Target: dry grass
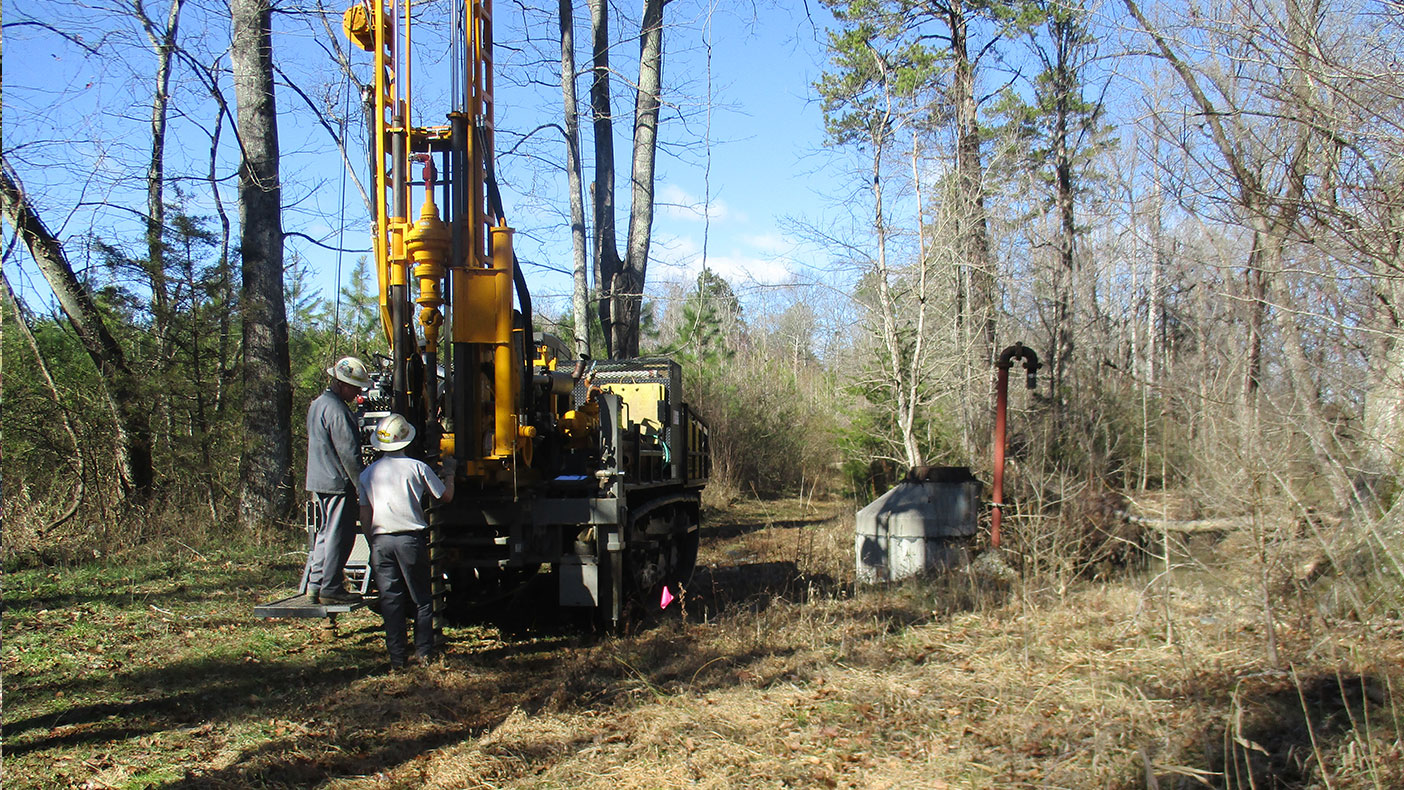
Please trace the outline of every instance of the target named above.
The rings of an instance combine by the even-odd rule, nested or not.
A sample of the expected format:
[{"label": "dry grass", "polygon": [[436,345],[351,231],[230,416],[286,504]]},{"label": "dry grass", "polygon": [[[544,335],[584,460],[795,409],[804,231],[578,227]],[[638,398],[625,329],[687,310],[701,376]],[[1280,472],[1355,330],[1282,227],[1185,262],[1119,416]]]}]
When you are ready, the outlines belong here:
[{"label": "dry grass", "polygon": [[[179,745],[196,758],[152,787],[490,788],[829,787],[1250,788],[1387,788],[1404,786],[1399,702],[1404,690],[1404,623],[1325,621],[1305,599],[1284,601],[1277,625],[1282,668],[1267,664],[1257,576],[1241,552],[1161,581],[1130,577],[1054,591],[1019,582],[1002,586],[962,572],[930,584],[853,591],[851,507],[784,502],[743,504],[710,516],[701,567],[686,597],[687,615],[654,618],[617,637],[564,628],[523,638],[485,627],[457,629],[441,663],[400,674],[383,673],[374,619],[358,614],[336,640],[319,640],[291,625],[248,624],[249,629],[272,629],[292,652],[262,658],[268,689],[236,700],[236,710],[206,722],[173,713],[126,739],[109,727],[83,756],[98,767],[66,774],[97,786],[138,786],[132,737]],[[6,787],[44,786],[12,772],[74,753],[72,740],[49,743],[32,718],[17,735],[22,761],[15,763],[7,730]],[[313,694],[288,687],[307,678],[309,668],[318,675]],[[153,742],[144,753],[175,761],[178,753]],[[77,676],[49,681],[46,692],[81,682]],[[6,725],[11,725],[15,691],[7,689]],[[20,685],[21,707],[41,690]],[[297,678],[277,665],[304,664]]]}]

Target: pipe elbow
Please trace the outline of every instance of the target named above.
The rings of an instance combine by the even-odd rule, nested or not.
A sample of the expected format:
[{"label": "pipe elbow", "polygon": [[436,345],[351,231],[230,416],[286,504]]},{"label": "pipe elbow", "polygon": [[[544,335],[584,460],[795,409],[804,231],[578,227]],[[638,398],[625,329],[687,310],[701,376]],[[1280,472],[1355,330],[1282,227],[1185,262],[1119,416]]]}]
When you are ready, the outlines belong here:
[{"label": "pipe elbow", "polygon": [[1033,349],[1025,347],[1020,341],[1003,349],[998,359],[996,366],[1000,370],[1008,371],[1013,365],[1014,359],[1022,359],[1027,374],[1026,383],[1029,390],[1037,387],[1037,371],[1041,366],[1036,353]]}]

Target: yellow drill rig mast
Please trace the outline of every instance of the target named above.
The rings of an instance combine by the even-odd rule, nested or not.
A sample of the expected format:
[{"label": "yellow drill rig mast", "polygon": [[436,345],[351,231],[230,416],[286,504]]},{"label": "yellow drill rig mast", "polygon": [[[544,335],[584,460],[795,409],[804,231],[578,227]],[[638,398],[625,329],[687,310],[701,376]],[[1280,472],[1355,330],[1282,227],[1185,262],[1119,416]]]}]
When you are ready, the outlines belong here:
[{"label": "yellow drill rig mast", "polygon": [[[362,420],[369,422],[392,410],[407,417],[418,429],[414,452],[430,461],[455,456],[460,491],[451,504],[430,513],[437,596],[450,613],[502,598],[547,568],[556,577],[562,606],[593,606],[617,622],[625,604],[685,583],[696,557],[701,491],[710,470],[707,429],[682,400],[679,367],[667,358],[600,362],[572,359],[558,338],[533,332],[530,294],[516,258],[493,168],[493,26],[490,0],[449,0],[450,50],[448,61],[450,103],[444,125],[415,125],[425,117],[414,101],[412,61],[415,11],[443,8],[443,0],[368,0],[346,10],[342,26],[350,41],[373,55],[372,165],[376,211],[373,239],[382,324],[391,352]],[[410,217],[417,192],[418,217]]]},{"label": "yellow drill rig mast", "polygon": [[[521,391],[519,361],[513,361],[513,280],[521,281],[499,199],[491,209],[487,203],[493,122],[490,2],[453,3],[450,63],[453,103],[446,126],[415,126],[416,110],[412,93],[412,2],[400,0],[356,5],[346,11],[342,24],[351,41],[374,54],[374,104],[371,117],[376,211],[374,241],[382,324],[391,346],[394,371],[392,409],[409,417],[420,431],[436,428],[438,367],[446,301],[454,307],[450,330],[453,369],[467,375],[456,389],[477,396],[479,387],[468,385],[483,358],[492,359],[492,397],[491,447],[479,448],[481,411],[465,399],[448,417],[457,427],[453,433],[439,435],[440,445],[421,449],[427,456],[455,453],[469,475],[504,469],[516,451],[519,405],[510,396]],[[423,200],[417,221],[410,217],[412,167],[423,164]],[[434,191],[439,187],[435,158],[443,161],[449,224],[440,215]],[[525,320],[530,321],[530,298],[522,282],[519,295]],[[418,313],[413,310],[410,289],[416,285]]]}]

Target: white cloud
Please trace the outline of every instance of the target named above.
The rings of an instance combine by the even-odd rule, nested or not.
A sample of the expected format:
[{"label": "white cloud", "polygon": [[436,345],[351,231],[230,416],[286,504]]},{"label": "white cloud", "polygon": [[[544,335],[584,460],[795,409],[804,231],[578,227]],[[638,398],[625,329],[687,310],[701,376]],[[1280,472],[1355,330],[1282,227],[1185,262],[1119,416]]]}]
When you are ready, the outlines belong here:
[{"label": "white cloud", "polygon": [[[705,260],[706,266],[735,285],[756,284],[776,284],[790,280],[794,274],[790,259],[781,250],[778,242],[768,248],[755,246],[747,239],[741,239],[723,253],[709,252]],[[703,267],[703,258],[699,238],[655,233],[651,253],[651,266],[659,270],[659,279],[689,282],[694,280]],[[714,251],[718,243],[714,242],[708,246]]]},{"label": "white cloud", "polygon": [[778,232],[772,232],[765,234],[749,235],[741,237],[743,241],[758,251],[780,256],[789,254],[795,249],[796,245],[792,239]]},{"label": "white cloud", "polygon": [[655,204],[664,216],[683,221],[699,222],[709,218],[712,222],[731,221],[744,221],[745,217],[730,207],[726,202],[714,197],[709,204],[675,184],[665,184],[656,189]]}]

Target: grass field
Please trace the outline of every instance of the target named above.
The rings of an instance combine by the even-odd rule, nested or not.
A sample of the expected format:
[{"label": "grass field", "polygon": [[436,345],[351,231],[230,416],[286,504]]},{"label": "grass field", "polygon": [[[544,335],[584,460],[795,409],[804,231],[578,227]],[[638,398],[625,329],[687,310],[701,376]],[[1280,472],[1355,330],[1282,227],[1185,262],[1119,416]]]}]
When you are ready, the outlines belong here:
[{"label": "grass field", "polygon": [[334,632],[315,622],[254,620],[254,603],[286,594],[302,563],[297,553],[178,549],[163,561],[13,572],[5,577],[3,787],[660,788],[664,787],[1161,788],[1404,788],[1404,625],[1396,621],[1324,619],[1306,596],[1280,595],[1277,667],[1267,661],[1260,575],[1227,536],[1211,562],[1175,571],[1168,585],[1142,574],[1048,589],[1023,581],[995,585],[963,573],[929,584],[853,591],[851,507],[788,502],[746,503],[708,517],[700,568],[685,597],[685,609],[645,618],[620,635],[604,635],[578,623],[540,623],[527,632],[492,624],[448,629],[448,649],[437,664],[388,673],[378,617],[364,610],[342,618]]}]

